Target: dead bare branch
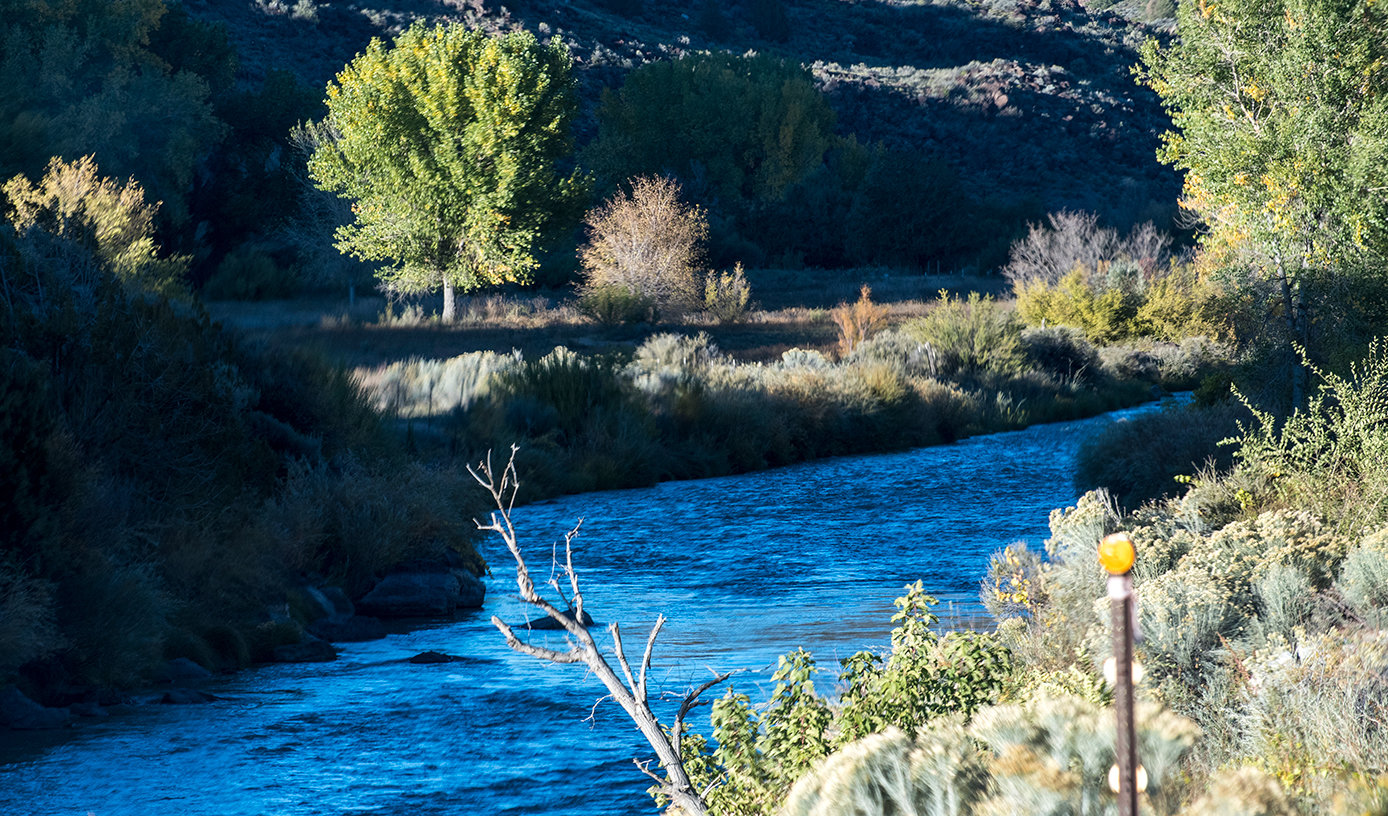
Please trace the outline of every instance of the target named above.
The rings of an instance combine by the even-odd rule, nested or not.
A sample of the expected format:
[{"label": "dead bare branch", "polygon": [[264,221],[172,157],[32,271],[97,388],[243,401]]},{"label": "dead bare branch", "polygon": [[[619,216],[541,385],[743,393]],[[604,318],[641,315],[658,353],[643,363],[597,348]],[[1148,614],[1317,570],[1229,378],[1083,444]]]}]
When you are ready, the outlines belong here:
[{"label": "dead bare branch", "polygon": [[566,652],[562,652],[526,643],[517,638],[510,626],[501,621],[499,617],[492,616],[491,621],[503,634],[509,647],[519,652],[547,661],[563,664],[584,662],[583,653],[575,647]]},{"label": "dead bare branch", "polygon": [[[655,781],[659,789],[687,816],[707,816],[706,791],[695,790],[684,767],[680,750],[683,721],[703,693],[732,675],[724,673],[697,688],[683,699],[672,729],[667,731],[652,712],[647,701],[647,681],[657,637],[667,619],[660,614],[649,633],[637,675],[633,671],[623,647],[618,623],[609,624],[614,654],[626,682],[616,673],[588,629],[582,593],[573,560],[573,544],[582,524],[581,519],[565,536],[565,558],[560,568],[571,592],[566,598],[560,579],[552,570],[548,584],[570,608],[562,610],[538,593],[520,548],[511,517],[520,483],[515,468],[516,446],[512,446],[510,459],[498,478],[489,455],[476,469],[468,467],[469,474],[490,494],[496,508],[486,524],[477,521],[478,529],[497,533],[515,560],[519,598],[542,611],[568,634],[569,650],[561,651],[521,641],[511,627],[494,615],[491,619],[512,650],[555,663],[581,663],[602,682],[610,697],[624,709],[655,752],[663,776],[650,770],[650,761],[633,760],[640,770]],[[552,554],[551,565],[559,560]]]},{"label": "dead bare branch", "polygon": [[684,720],[689,711],[698,705],[699,697],[705,692],[730,678],[733,673],[729,672],[715,675],[715,677],[701,685],[691,692],[684,696],[679,709],[674,720],[673,735],[672,741],[674,749],[678,753],[680,749],[684,725]]},{"label": "dead bare branch", "polygon": [[620,628],[618,622],[612,622],[608,628],[614,643],[614,651],[629,687],[638,700],[641,696],[634,676],[625,654],[620,635]]},{"label": "dead bare branch", "polygon": [[644,702],[647,698],[647,684],[646,679],[652,657],[655,641],[666,620],[664,615],[660,613],[650,632],[644,652],[640,667],[639,683],[637,689],[638,698]]}]

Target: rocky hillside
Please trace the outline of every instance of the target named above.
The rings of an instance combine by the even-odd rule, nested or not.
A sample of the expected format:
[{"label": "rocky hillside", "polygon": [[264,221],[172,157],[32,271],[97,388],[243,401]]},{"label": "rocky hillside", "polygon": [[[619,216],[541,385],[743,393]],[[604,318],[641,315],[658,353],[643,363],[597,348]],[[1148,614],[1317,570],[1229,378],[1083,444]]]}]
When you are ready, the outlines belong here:
[{"label": "rocky hillside", "polygon": [[1137,46],[1147,37],[1161,36],[1167,24],[1134,22],[1129,2],[1098,12],[1099,0],[1005,0],[732,0],[725,2],[654,0],[487,0],[370,0],[359,2],[296,0],[185,0],[193,15],[226,23],[241,57],[241,77],[251,82],[272,68],[288,68],[313,88],[320,87],[375,36],[389,37],[417,18],[457,20],[494,30],[519,27],[562,38],[573,50],[586,98],[583,138],[591,134],[601,88],[619,86],[626,71],[648,61],[704,49],[775,54],[808,65],[837,110],[839,132],[949,162],[973,197],[1037,214],[1065,207],[1095,210],[1116,226],[1154,218],[1161,225],[1173,212],[1180,179],[1153,156],[1166,120],[1153,94],[1134,85],[1131,72]]}]

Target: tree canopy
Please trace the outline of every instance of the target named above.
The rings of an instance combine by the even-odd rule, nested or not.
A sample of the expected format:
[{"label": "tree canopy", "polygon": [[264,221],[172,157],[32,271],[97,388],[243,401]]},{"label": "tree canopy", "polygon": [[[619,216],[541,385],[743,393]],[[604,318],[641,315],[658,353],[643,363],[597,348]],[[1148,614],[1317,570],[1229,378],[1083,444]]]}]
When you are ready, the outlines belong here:
[{"label": "tree canopy", "polygon": [[833,143],[834,114],[805,69],[768,56],[744,57],[721,53],[701,53],[670,61],[652,62],[632,72],[619,92],[606,92],[600,114],[599,138],[593,149],[595,159],[614,182],[636,175],[675,174],[689,188],[702,187],[729,202],[778,199],[791,184],[823,164],[825,152]]},{"label": "tree canopy", "polygon": [[1388,32],[1388,8],[1371,0],[1205,0],[1179,6],[1180,40],[1166,50],[1151,42],[1144,50],[1145,81],[1158,92],[1171,113],[1177,130],[1165,134],[1162,159],[1186,171],[1184,205],[1200,214],[1218,240],[1233,244],[1253,243],[1300,265],[1329,266],[1357,252],[1383,253],[1388,247]]},{"label": "tree canopy", "polygon": [[72,161],[91,154],[104,170],[118,177],[134,176],[176,223],[187,218],[186,194],[194,179],[194,169],[225,132],[208,99],[211,85],[229,85],[236,61],[222,29],[192,20],[180,5],[169,6],[164,0],[71,0],[61,3],[32,0],[0,0],[0,75],[14,79],[0,96],[0,178],[19,173],[37,177],[54,155]]},{"label": "tree canopy", "polygon": [[380,276],[388,286],[403,293],[445,289],[444,320],[453,319],[452,289],[526,281],[536,264],[535,249],[551,230],[578,216],[586,184],[577,170],[564,177],[556,165],[572,152],[570,126],[576,107],[569,54],[557,39],[543,44],[524,31],[495,37],[457,25],[428,26],[417,22],[389,47],[377,38],[327,88],[326,136],[308,162],[315,183],[353,201],[354,223],[338,229],[338,248],[361,259],[394,261]]},{"label": "tree canopy", "polygon": [[[1204,243],[1215,255],[1249,263],[1276,283],[1291,339],[1305,347],[1309,340],[1308,288],[1311,282],[1373,265],[1388,255],[1388,34],[1388,7],[1373,0],[1202,0],[1178,5],[1179,39],[1166,49],[1150,42],[1143,51],[1142,80],[1158,93],[1171,114],[1176,129],[1165,134],[1160,158],[1186,172],[1183,206],[1197,213],[1208,228]],[[1299,402],[1304,391],[1304,371],[1294,377],[1293,398]]]}]

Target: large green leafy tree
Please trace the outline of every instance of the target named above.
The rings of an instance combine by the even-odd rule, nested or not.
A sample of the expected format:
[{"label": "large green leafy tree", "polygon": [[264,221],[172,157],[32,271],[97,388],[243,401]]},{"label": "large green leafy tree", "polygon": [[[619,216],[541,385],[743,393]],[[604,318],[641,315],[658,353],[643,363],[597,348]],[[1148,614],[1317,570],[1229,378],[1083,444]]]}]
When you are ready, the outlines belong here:
[{"label": "large green leafy tree", "polygon": [[536,265],[535,252],[542,239],[579,212],[586,185],[578,171],[562,176],[556,165],[571,153],[570,123],[576,111],[570,57],[560,42],[538,43],[531,33],[517,32],[494,38],[458,25],[430,27],[418,23],[397,38],[392,48],[375,39],[327,88],[328,134],[309,159],[309,172],[318,185],[353,200],[354,223],[338,229],[338,248],[361,259],[394,261],[380,276],[396,292],[444,291],[444,321],[454,318],[454,291],[507,282],[524,282]]},{"label": "large green leafy tree", "polygon": [[1388,253],[1388,5],[1374,0],[1196,0],[1178,4],[1179,38],[1167,48],[1150,42],[1143,52],[1142,79],[1160,95],[1171,114],[1176,129],[1165,134],[1161,158],[1186,172],[1183,205],[1199,214],[1208,228],[1206,247],[1251,261],[1276,283],[1290,335],[1304,345],[1308,338],[1308,287],[1319,278],[1373,265]]}]

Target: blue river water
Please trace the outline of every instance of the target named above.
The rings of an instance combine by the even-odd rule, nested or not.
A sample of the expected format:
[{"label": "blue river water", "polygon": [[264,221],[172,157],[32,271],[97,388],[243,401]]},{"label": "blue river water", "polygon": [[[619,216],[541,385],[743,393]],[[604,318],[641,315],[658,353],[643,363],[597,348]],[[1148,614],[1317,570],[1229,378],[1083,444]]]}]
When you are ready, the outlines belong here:
[{"label": "blue river water", "polygon": [[[494,613],[513,623],[532,617],[516,598],[509,557],[496,540],[482,548],[494,570],[484,610],[365,643],[342,645],[335,663],[267,666],[243,672],[204,687],[222,699],[198,706],[139,706],[136,711],[34,738],[0,731],[0,814],[20,816],[202,816],[349,814],[356,816],[632,815],[657,812],[632,759],[651,755],[632,725],[581,666],[550,665],[510,651],[488,619]],[[1144,407],[1093,419],[1048,425],[900,453],[835,459],[736,477],[659,484],[653,488],[573,496],[516,510],[516,525],[537,579],[549,577],[552,547],[581,516],[575,558],[588,609],[598,622],[620,621],[628,649],[639,652],[658,613],[670,619],[656,646],[651,687],[680,693],[719,671],[744,670],[732,682],[755,699],[764,699],[777,656],[804,645],[830,670],[853,651],[885,648],[893,599],[918,578],[940,600],[944,626],[988,625],[976,597],[990,555],[1014,540],[1044,541],[1049,511],[1075,501],[1070,472],[1081,440]],[[459,662],[418,666],[404,660],[427,649],[465,657]],[[706,710],[689,718],[696,730],[707,730]]]}]

